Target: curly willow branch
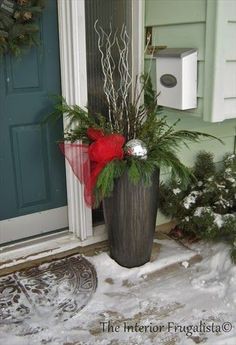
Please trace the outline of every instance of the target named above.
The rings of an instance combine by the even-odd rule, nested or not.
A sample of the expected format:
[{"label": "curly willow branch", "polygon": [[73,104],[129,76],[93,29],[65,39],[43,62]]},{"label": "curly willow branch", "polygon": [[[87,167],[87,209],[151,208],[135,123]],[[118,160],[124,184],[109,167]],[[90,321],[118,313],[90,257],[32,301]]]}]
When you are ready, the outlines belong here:
[{"label": "curly willow branch", "polygon": [[[98,46],[101,56],[101,65],[104,78],[103,89],[107,100],[109,113],[109,120],[112,131],[116,130],[120,132],[125,130],[126,125],[127,127],[127,136],[129,137],[130,128],[129,117],[129,104],[128,106],[129,95],[132,79],[129,70],[129,46],[130,40],[125,25],[123,25],[119,37],[116,30],[113,34],[111,24],[110,29],[108,34],[103,30],[101,26],[98,26],[98,20],[95,21],[94,28],[98,36]],[[119,81],[115,80],[114,71],[118,71]],[[115,48],[119,53],[118,59],[115,59],[114,54]]]},{"label": "curly willow branch", "polygon": [[130,127],[128,112],[128,105],[129,91],[131,86],[132,80],[131,76],[129,72],[129,55],[128,57],[129,49],[129,41],[130,43],[129,37],[126,30],[125,25],[123,25],[122,28],[120,35],[120,43],[118,38],[116,36],[116,42],[119,54],[118,71],[119,71],[120,81],[120,86],[118,90],[121,96],[121,108],[123,115],[125,115],[127,119],[127,123],[128,127],[127,130],[129,135]]}]

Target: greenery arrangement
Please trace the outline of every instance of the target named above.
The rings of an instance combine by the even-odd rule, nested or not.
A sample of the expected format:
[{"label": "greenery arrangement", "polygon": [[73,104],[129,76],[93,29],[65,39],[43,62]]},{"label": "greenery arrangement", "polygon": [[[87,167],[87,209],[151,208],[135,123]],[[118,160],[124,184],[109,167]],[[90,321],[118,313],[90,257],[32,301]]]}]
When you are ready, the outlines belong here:
[{"label": "greenery arrangement", "polygon": [[[137,78],[134,86],[129,71],[129,39],[124,25],[119,35],[111,32],[107,33],[95,23],[95,29],[98,35],[98,47],[101,53],[101,63],[104,79],[104,92],[107,103],[107,114],[95,114],[77,105],[68,105],[64,99],[55,106],[55,111],[50,117],[58,118],[63,114],[67,117],[69,125],[65,132],[64,141],[74,143],[79,140],[88,145],[89,149],[94,145],[94,140],[87,132],[92,129],[100,131],[102,135],[109,138],[113,135],[120,135],[125,139],[122,148],[124,154],[118,158],[114,156],[105,164],[97,177],[93,192],[96,202],[93,204],[98,205],[103,198],[111,195],[115,181],[127,170],[130,180],[134,183],[141,183],[150,184],[151,178],[155,169],[166,168],[171,170],[172,176],[178,177],[185,186],[189,182],[192,172],[178,159],[178,151],[183,143],[200,141],[201,137],[217,138],[207,134],[193,131],[181,130],[175,130],[178,121],[171,125],[168,124],[166,117],[162,115],[163,111],[157,104],[158,95],[154,92],[149,75],[144,75]],[[141,148],[147,150],[147,155],[137,155],[126,148],[130,142],[137,139]],[[115,62],[113,55],[113,49],[119,50],[119,61]],[[93,158],[89,157],[93,164]]]},{"label": "greenery arrangement", "polygon": [[[131,121],[131,128],[133,128],[136,138],[140,138],[147,146],[148,155],[146,160],[135,156],[125,155],[124,159],[114,159],[106,165],[99,175],[97,181],[94,191],[96,198],[95,207],[99,204],[102,199],[111,195],[114,185],[114,181],[126,171],[128,171],[129,178],[134,183],[144,183],[149,186],[153,172],[157,168],[169,168],[171,173],[174,178],[178,178],[183,186],[187,185],[191,179],[192,175],[191,170],[182,163],[178,157],[178,151],[183,143],[199,141],[201,137],[213,137],[210,135],[193,131],[179,130],[175,130],[177,123],[170,125],[168,124],[165,116],[159,116],[160,110],[156,103],[155,97],[151,100],[148,96],[148,105],[146,102],[147,98],[145,96],[145,101],[141,108],[147,115],[145,119],[136,131]],[[110,127],[110,123],[106,117],[100,114],[92,114],[77,105],[69,106],[63,98],[62,103],[58,103],[55,107],[55,111],[51,116],[55,118],[61,117],[62,112],[69,120],[69,125],[65,132],[64,140],[67,142],[75,142],[79,140],[89,145],[93,143],[87,134],[89,128],[94,128],[102,131],[107,135],[114,133]],[[145,91],[151,86],[149,77],[144,89]],[[120,134],[125,134],[122,130]]]},{"label": "greenery arrangement", "polygon": [[217,169],[213,161],[214,156],[210,153],[204,152],[199,152],[193,169],[193,173],[196,179],[191,181],[185,188],[181,187],[176,179],[172,179],[161,186],[161,211],[166,215],[171,217],[176,220],[178,225],[174,232],[180,237],[184,237],[216,241],[225,241],[231,245],[231,255],[232,259],[236,264],[236,155],[232,154],[227,154],[223,159],[221,168]]},{"label": "greenery arrangement", "polygon": [[9,52],[16,56],[21,54],[22,50],[28,47],[38,44],[39,40],[38,34],[39,32],[39,24],[38,19],[41,14],[44,7],[44,0],[2,0],[0,3],[0,55]]}]

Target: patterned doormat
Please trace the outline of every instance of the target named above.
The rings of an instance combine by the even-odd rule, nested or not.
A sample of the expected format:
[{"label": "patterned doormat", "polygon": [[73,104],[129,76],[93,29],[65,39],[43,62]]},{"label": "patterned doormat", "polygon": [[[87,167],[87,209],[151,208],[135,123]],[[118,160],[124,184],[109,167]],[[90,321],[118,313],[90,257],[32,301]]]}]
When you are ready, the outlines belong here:
[{"label": "patterned doormat", "polygon": [[95,291],[97,286],[97,277],[95,269],[90,262],[80,255],[76,255],[47,264],[17,272],[4,277],[0,278],[0,325],[13,324],[28,324],[29,328],[27,332],[31,333],[35,333],[43,329],[47,328],[47,322],[53,318],[55,322],[60,321],[65,321],[74,316],[83,308],[85,307]]}]

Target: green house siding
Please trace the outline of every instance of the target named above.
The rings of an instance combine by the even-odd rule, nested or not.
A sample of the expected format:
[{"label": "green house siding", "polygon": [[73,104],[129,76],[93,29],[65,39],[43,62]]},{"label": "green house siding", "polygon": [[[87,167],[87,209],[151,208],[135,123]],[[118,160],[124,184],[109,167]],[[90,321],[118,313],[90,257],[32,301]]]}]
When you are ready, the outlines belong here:
[{"label": "green house siding", "polygon": [[[198,49],[198,109],[190,110],[184,112],[186,116],[189,115],[201,118],[203,115],[203,100],[204,70],[205,48],[206,14],[206,0],[146,0],[145,15],[145,25],[153,27],[152,42],[154,46],[164,46],[176,48],[187,47]],[[153,59],[152,63],[153,77],[155,74],[155,59]],[[167,112],[171,114],[180,113],[172,109],[167,109]],[[146,67],[150,62],[146,61]]]},{"label": "green house siding", "polygon": [[[236,34],[236,0],[145,0],[145,26],[151,26],[153,31],[152,40],[152,45],[157,46],[162,45],[173,48],[188,47],[198,49],[198,108],[191,110],[183,111],[165,108],[165,113],[168,117],[170,124],[180,117],[179,128],[206,132],[215,135],[224,141],[224,145],[212,140],[203,140],[198,144],[190,145],[189,149],[183,147],[179,154],[182,161],[191,167],[199,150],[207,150],[214,153],[216,163],[221,160],[224,153],[233,151],[236,122],[236,46],[235,42]],[[145,70],[150,72],[154,86],[156,71],[156,60],[146,55],[145,62]],[[159,225],[167,220],[159,215],[158,220]],[[166,179],[169,173],[162,170],[162,179]]]},{"label": "green house siding", "polygon": [[[198,49],[198,105],[197,109],[185,111],[183,114],[197,117],[212,122],[218,122],[228,119],[232,119],[236,118],[236,46],[235,42],[236,34],[236,0],[146,0],[145,13],[145,26],[152,26],[153,30],[152,43],[157,46],[162,45],[175,48],[180,47],[189,47]],[[172,109],[167,109],[167,114],[180,113]],[[155,64],[154,58],[151,64]],[[153,77],[155,67],[154,65],[153,70]]]}]

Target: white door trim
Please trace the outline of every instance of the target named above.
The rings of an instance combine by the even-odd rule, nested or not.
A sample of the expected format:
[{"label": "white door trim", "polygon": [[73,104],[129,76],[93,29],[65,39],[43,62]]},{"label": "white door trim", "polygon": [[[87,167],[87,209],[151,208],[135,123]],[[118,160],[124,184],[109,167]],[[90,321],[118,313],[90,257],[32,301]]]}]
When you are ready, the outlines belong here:
[{"label": "white door trim", "polygon": [[[59,43],[60,47],[61,78],[62,90],[62,95],[66,100],[69,105],[77,104],[83,107],[87,105],[87,79],[86,56],[85,25],[85,14],[84,1],[70,0],[71,1],[58,0]],[[66,176],[67,188],[68,208],[69,230],[82,241],[93,235],[92,222],[92,216],[91,209],[86,206],[84,199],[84,194],[83,187],[74,175],[67,161],[66,163]],[[64,128],[68,123],[64,117]]]},{"label": "white door trim", "polygon": [[68,213],[67,206],[64,206],[39,212],[16,217],[0,221],[0,243],[3,244],[4,243],[18,240],[37,235],[41,235],[45,233],[59,229],[68,228]]}]

